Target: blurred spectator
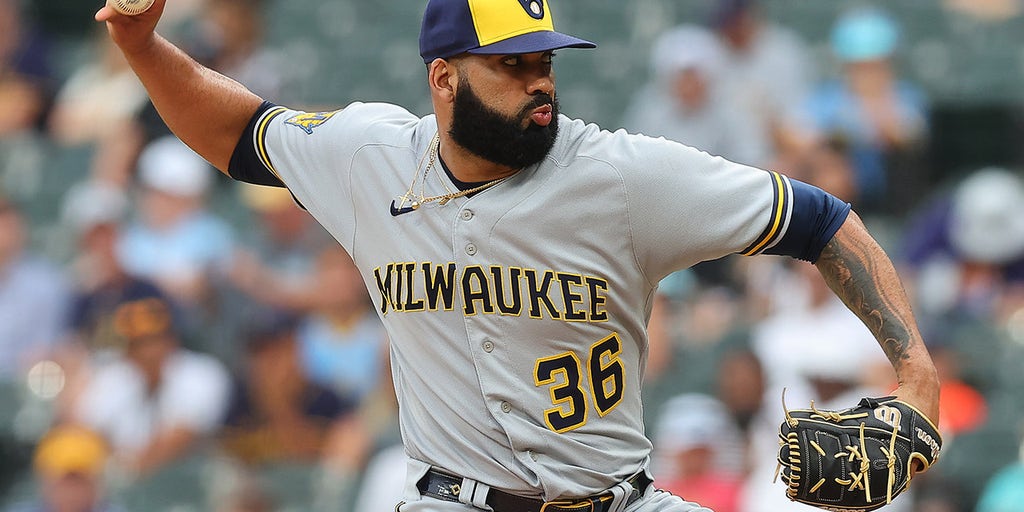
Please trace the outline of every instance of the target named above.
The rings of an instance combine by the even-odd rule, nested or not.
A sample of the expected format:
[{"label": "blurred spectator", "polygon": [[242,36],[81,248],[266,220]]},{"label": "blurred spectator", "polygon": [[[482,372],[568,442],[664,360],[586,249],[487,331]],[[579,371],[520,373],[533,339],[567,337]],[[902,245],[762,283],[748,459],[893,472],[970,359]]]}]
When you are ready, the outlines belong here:
[{"label": "blurred spectator", "polygon": [[960,359],[964,356],[952,346],[935,342],[934,336],[929,344],[929,351],[937,369],[940,382],[940,402],[938,424],[945,444],[951,443],[957,435],[975,430],[985,423],[988,413],[988,406],[985,397],[962,378]]},{"label": "blurred spectator", "polygon": [[128,274],[119,261],[116,250],[119,233],[128,208],[128,200],[120,188],[98,181],[87,181],[76,185],[66,194],[62,215],[64,223],[68,225],[78,244],[74,259],[70,263],[76,286],[69,322],[70,333],[75,340],[92,349],[116,346],[117,340],[113,328],[113,313],[120,304],[138,298],[160,294],[154,283]]},{"label": "blurred spectator", "polygon": [[1006,169],[990,167],[974,172],[957,184],[953,190],[938,197],[907,225],[902,261],[914,274],[916,283],[915,300],[926,321],[943,323],[956,318],[969,318],[996,321],[1002,312],[1012,312],[1019,304],[1006,304],[1020,294],[1012,292],[1024,286],[1024,182],[1019,175]]},{"label": "blurred spectator", "polygon": [[[737,348],[733,348],[724,354],[716,367],[715,388],[715,395],[725,408],[732,420],[746,438],[749,438],[751,427],[756,416],[761,412],[767,384],[763,364],[747,346]],[[734,468],[741,468],[745,472],[748,468],[745,450],[743,454],[732,453]]]},{"label": "blurred spectator", "polygon": [[173,34],[177,34],[183,31],[186,26],[197,22],[197,18],[201,17],[210,2],[207,0],[175,0],[177,1],[167,3],[164,12],[161,16],[160,25],[161,30]]},{"label": "blurred spectator", "polygon": [[648,327],[650,348],[644,388],[645,421],[652,426],[662,404],[683,392],[697,392],[714,395],[718,392],[716,378],[719,366],[730,351],[747,344],[749,335],[749,323],[742,306],[741,297],[728,288],[721,286],[698,287],[691,272],[681,272],[669,276],[660,283]]},{"label": "blurred spectator", "polygon": [[823,134],[839,134],[848,141],[856,173],[856,184],[864,207],[906,207],[905,202],[887,202],[920,192],[915,186],[921,171],[912,165],[915,152],[919,153],[927,135],[927,106],[923,91],[909,82],[899,78],[892,61],[899,39],[899,28],[891,16],[881,10],[873,8],[860,8],[843,13],[833,27],[831,35],[832,50],[843,66],[841,79],[825,82],[814,93],[809,102],[809,110],[818,131]]},{"label": "blurred spectator", "polygon": [[845,201],[853,204],[856,210],[859,200],[859,191],[856,175],[851,158],[849,143],[842,137],[834,134],[818,141],[800,158],[799,163],[788,175],[794,178],[816,186]]},{"label": "blurred spectator", "polygon": [[216,508],[216,512],[275,512],[279,510],[275,500],[262,484],[253,479],[248,479],[236,485],[234,489],[223,498]]},{"label": "blurred spectator", "polygon": [[344,397],[362,403],[366,397],[384,387],[391,387],[390,376],[387,371],[387,340],[382,324],[373,308],[361,277],[348,254],[338,245],[323,248],[317,258],[315,305],[313,311],[300,324],[297,335],[303,364],[312,380],[333,388]]},{"label": "blurred spectator", "polygon": [[[687,269],[670,275],[662,280],[653,298],[652,308],[647,327],[648,341],[648,357],[643,380],[653,384],[648,389],[648,397],[654,384],[658,382],[673,365],[676,351],[676,330],[679,324],[680,305],[693,290],[695,284],[692,275]],[[679,392],[673,388],[672,393]]]},{"label": "blurred spectator", "polygon": [[141,186],[137,219],[126,227],[119,242],[118,255],[128,273],[152,280],[185,307],[187,327],[191,332],[201,323],[204,301],[208,298],[213,274],[223,272],[233,254],[234,234],[229,224],[206,209],[206,194],[212,183],[214,171],[209,164],[176,138],[169,136],[155,141],[146,146],[139,158],[139,178]]},{"label": "blurred spectator", "polygon": [[710,363],[706,360],[692,362],[694,366],[710,366],[714,374],[706,378],[712,382],[709,392],[686,393],[669,398],[660,406],[656,419],[651,423],[655,450],[652,454],[652,467],[658,486],[669,489],[689,500],[698,502],[716,511],[738,510],[740,493],[754,461],[750,460],[751,435],[762,435],[761,431],[751,432],[763,416],[762,400],[765,395],[765,382],[761,364],[757,357],[744,345],[745,341],[724,343],[716,360]]},{"label": "blurred spectator", "polygon": [[146,92],[120,52],[110,39],[104,27],[97,27],[92,41],[96,56],[79,65],[59,90],[48,122],[50,134],[55,141],[68,146],[88,146],[95,151],[92,161],[92,174],[97,178],[126,187],[130,181],[134,163],[142,143],[141,132],[133,121],[149,100]]},{"label": "blurred spectator", "polygon": [[[755,326],[752,344],[755,352],[765,368],[769,394],[779,396],[783,388],[789,388],[790,396],[796,396],[802,387],[808,395],[808,382],[800,376],[808,375],[807,361],[813,361],[813,356],[803,357],[808,354],[821,355],[821,365],[835,363],[834,371],[842,378],[873,383],[882,388],[894,382],[890,363],[869,330],[829,288],[815,266],[802,262],[786,262],[787,272],[781,273],[771,314]],[[841,361],[828,355],[832,351],[843,355]]]},{"label": "blurred spectator", "polygon": [[245,475],[272,477],[279,468],[302,468],[305,503],[337,510],[340,502],[350,497],[370,449],[371,438],[352,398],[339,396],[330,389],[309,381],[303,370],[295,337],[296,319],[290,315],[277,312],[264,312],[250,327],[246,336],[247,354],[243,375],[236,382],[220,439],[220,445],[233,464],[226,468],[246,479]]},{"label": "blurred spectator", "polygon": [[771,149],[757,146],[765,141],[750,129],[753,125],[722,97],[718,69],[722,65],[723,49],[712,33],[703,28],[683,25],[666,32],[655,42],[651,54],[652,81],[635,94],[627,110],[623,123],[627,129],[655,137],[662,136],[735,161],[753,165]]},{"label": "blurred spectator", "polygon": [[367,433],[363,430],[355,413],[357,404],[348,397],[341,397],[328,388],[309,381],[302,368],[295,333],[297,318],[281,313],[271,312],[254,321],[246,337],[247,357],[244,376],[235,383],[221,436],[221,444],[227,454],[248,465],[255,466],[287,462],[301,462],[335,468],[350,475],[362,465],[369,446]]},{"label": "blurred spectator", "polygon": [[191,43],[189,53],[213,69],[241,83],[259,96],[275,101],[281,101],[282,85],[282,76],[279,72],[283,63],[281,57],[270,48],[264,45],[265,22],[264,17],[267,8],[265,0],[206,0],[207,6],[200,20],[199,37]]},{"label": "blurred spectator", "polygon": [[114,330],[124,340],[123,354],[97,369],[74,406],[75,418],[103,434],[111,443],[116,461],[128,477],[147,476],[196,448],[220,426],[227,407],[230,379],[225,369],[212,357],[184,349],[180,345],[172,308],[167,300],[159,296],[150,296],[121,304],[114,313]]},{"label": "blurred spectator", "polygon": [[56,426],[40,440],[35,452],[34,463],[35,476],[38,484],[38,498],[32,501],[18,504],[8,508],[6,512],[117,512],[122,509],[106,502],[104,494],[105,488],[105,469],[110,455],[105,441],[95,432],[77,426]]},{"label": "blurred spectator", "polygon": [[1024,512],[1024,444],[1021,444],[1019,457],[1018,461],[999,470],[986,484],[979,498],[974,512]]},{"label": "blurred spectator", "polygon": [[263,304],[293,311],[308,310],[312,305],[316,255],[323,246],[335,244],[325,230],[304,210],[297,206],[288,189],[245,184],[240,184],[240,194],[243,203],[254,213],[259,222],[247,231],[248,237],[244,242],[246,249],[237,253],[229,275],[233,284],[250,297]]},{"label": "blurred spectator", "polygon": [[124,272],[118,270],[119,266],[114,249],[118,231],[128,212],[129,205],[128,198],[124,191],[118,187],[104,181],[88,179],[72,185],[62,199],[60,221],[74,244],[73,257],[68,266],[73,272],[77,287],[83,291],[91,291],[101,287],[103,283]]},{"label": "blurred spectator", "polygon": [[19,132],[36,129],[46,112],[53,86],[53,77],[50,65],[50,50],[48,42],[22,14],[19,0],[0,0],[0,140]]},{"label": "blurred spectator", "polygon": [[69,285],[60,270],[48,261],[28,251],[28,227],[18,205],[0,193],[0,355],[0,381],[10,381],[16,379],[33,364],[48,354],[60,336],[70,297]]},{"label": "blurred spectator", "polygon": [[742,131],[745,137],[755,136],[759,139],[746,142],[750,148],[763,148],[764,154],[745,156],[752,165],[789,167],[791,157],[803,151],[809,141],[806,123],[801,114],[801,105],[805,102],[816,74],[814,63],[804,43],[796,33],[762,17],[758,0],[718,0],[710,21],[726,51],[724,61],[720,71],[720,81],[726,103],[738,112],[751,129]]},{"label": "blurred spectator", "polygon": [[64,414],[67,407],[74,403],[88,380],[95,359],[103,359],[120,348],[122,341],[114,326],[115,313],[120,305],[143,298],[163,295],[154,283],[127,274],[117,257],[116,248],[122,222],[127,211],[128,200],[120,188],[103,182],[93,180],[78,183],[70,189],[63,203],[62,220],[69,230],[76,244],[76,251],[69,267],[72,273],[75,285],[62,343],[54,356],[66,373],[66,385],[59,398],[59,413]]},{"label": "blurred spectator", "polygon": [[148,98],[146,92],[122,55],[111,41],[104,28],[98,27],[91,41],[91,58],[82,62],[74,69],[59,90],[53,110],[49,119],[50,133],[56,140],[66,144],[79,144],[98,141],[109,131],[134,116]]},{"label": "blurred spectator", "polygon": [[713,397],[700,394],[684,394],[669,400],[663,408],[655,432],[654,473],[658,487],[718,512],[736,512],[738,495],[743,477],[743,466],[735,463],[741,461],[745,446],[744,437],[723,404]]},{"label": "blurred spectator", "polygon": [[[242,206],[248,209],[255,220],[239,230],[239,243],[226,270],[226,282],[217,288],[220,293],[217,299],[218,338],[225,340],[235,340],[242,336],[252,317],[261,314],[268,308],[302,314],[310,311],[316,291],[315,278],[315,256],[322,246],[337,244],[327,232],[304,210],[297,205],[287,189],[239,183],[236,189]],[[228,342],[209,349],[233,366],[244,358],[243,349],[238,343]]]},{"label": "blurred spectator", "polygon": [[[941,176],[953,175],[968,167],[989,164],[1017,165],[1021,162],[1019,148],[1020,133],[1021,69],[1019,62],[1024,6],[1020,0],[943,0],[933,7],[939,16],[930,15],[924,44],[914,43],[911,65],[916,75],[929,86],[929,93],[934,99],[934,112],[931,123],[934,142],[930,156]],[[915,8],[915,23],[925,17]],[[924,45],[927,51],[919,53]]]},{"label": "blurred spectator", "polygon": [[1024,6],[1019,0],[944,0],[942,3],[945,8],[960,15],[969,17],[984,22],[996,22],[1012,19],[1020,15]]},{"label": "blurred spectator", "polygon": [[822,338],[809,343],[796,355],[799,371],[797,376],[806,379],[816,406],[824,410],[834,410],[848,407],[856,403],[865,396],[882,396],[896,388],[895,376],[886,382],[872,382],[874,367],[882,368],[888,364],[877,345],[870,337],[857,340],[877,353],[877,357],[869,354],[857,354],[858,349],[849,345],[847,340],[833,338],[834,331],[821,331]]}]

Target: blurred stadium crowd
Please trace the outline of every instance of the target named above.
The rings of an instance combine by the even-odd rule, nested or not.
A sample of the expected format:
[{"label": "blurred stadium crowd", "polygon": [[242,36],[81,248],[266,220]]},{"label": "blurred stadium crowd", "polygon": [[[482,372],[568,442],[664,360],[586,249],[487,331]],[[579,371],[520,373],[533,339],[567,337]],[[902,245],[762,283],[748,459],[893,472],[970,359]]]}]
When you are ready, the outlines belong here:
[{"label": "blurred stadium crowd", "polygon": [[[351,260],[284,191],[228,181],[167,132],[136,79],[92,16],[100,2],[0,0],[0,508],[18,511],[392,511],[406,471],[397,430],[385,335]],[[942,512],[1024,512],[1021,436],[1024,419],[1024,129],[1024,4],[1019,0],[892,0],[877,3],[798,0],[551,0],[562,28],[600,43],[595,52],[564,52],[556,66],[563,112],[614,128],[672,138],[740,162],[782,171],[852,202],[897,263],[942,377],[943,460],[887,510]],[[721,512],[812,510],[786,501],[781,484],[772,484],[783,387],[790,404],[840,407],[894,388],[892,369],[870,334],[831,293],[811,265],[768,256],[710,261],[664,280],[651,320],[645,421],[657,449],[652,462],[657,484]],[[424,115],[430,111],[416,44],[421,4],[406,0],[170,0],[159,30],[199,60],[276,103],[313,110],[338,108],[353,100],[396,102]]]}]

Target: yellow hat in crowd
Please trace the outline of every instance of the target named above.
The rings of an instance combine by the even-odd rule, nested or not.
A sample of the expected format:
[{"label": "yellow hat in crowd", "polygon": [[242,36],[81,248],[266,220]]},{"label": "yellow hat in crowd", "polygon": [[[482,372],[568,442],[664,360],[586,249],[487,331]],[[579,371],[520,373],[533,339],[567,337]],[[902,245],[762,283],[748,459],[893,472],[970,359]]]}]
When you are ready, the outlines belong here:
[{"label": "yellow hat in crowd", "polygon": [[53,476],[64,476],[70,474],[80,474],[94,476],[102,472],[106,464],[109,453],[107,444],[101,436],[85,428],[73,426],[61,426],[53,429],[42,438],[37,447],[34,460],[36,469],[41,473]]}]

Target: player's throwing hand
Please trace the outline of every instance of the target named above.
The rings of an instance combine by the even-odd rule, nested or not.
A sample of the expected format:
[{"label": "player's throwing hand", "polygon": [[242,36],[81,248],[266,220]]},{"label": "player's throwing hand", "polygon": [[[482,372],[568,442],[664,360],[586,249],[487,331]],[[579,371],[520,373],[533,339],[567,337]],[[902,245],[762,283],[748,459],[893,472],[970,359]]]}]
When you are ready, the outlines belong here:
[{"label": "player's throwing hand", "polygon": [[116,44],[123,49],[138,48],[148,43],[153,34],[167,0],[155,0],[153,6],[138,15],[129,16],[118,13],[114,8],[106,4],[96,12],[94,17],[96,21],[106,23],[109,33]]}]

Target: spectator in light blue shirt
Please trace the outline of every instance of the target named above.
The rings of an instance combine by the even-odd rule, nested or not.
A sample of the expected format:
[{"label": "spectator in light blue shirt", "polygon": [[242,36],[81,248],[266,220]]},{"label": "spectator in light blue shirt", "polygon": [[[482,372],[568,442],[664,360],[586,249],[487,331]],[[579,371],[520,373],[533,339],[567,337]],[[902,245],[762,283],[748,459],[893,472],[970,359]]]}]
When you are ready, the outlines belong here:
[{"label": "spectator in light blue shirt", "polygon": [[992,477],[985,486],[979,498],[975,512],[1024,512],[1024,445],[1022,445],[1020,460],[999,470]]},{"label": "spectator in light blue shirt", "polygon": [[[157,140],[148,145],[140,155],[138,169],[141,188],[137,206],[139,216],[123,230],[117,253],[128,273],[154,281],[184,307],[187,316],[197,316],[203,300],[210,288],[212,274],[222,271],[233,252],[234,234],[229,224],[206,209],[205,195],[212,182],[213,173],[207,163],[175,137],[169,136]],[[195,325],[195,318],[185,318],[190,328]]]},{"label": "spectator in light blue shirt", "polygon": [[343,397],[362,403],[369,395],[391,385],[386,372],[387,351],[386,336],[382,324],[372,307],[361,279],[350,257],[340,247],[323,248],[317,259],[315,303],[312,311],[299,325],[297,333],[302,361],[311,380],[331,387]]},{"label": "spectator in light blue shirt", "polygon": [[0,194],[0,381],[6,382],[14,380],[38,360],[46,356],[60,335],[70,298],[70,289],[65,277],[59,269],[44,259],[30,253],[26,248],[28,236],[26,223],[16,204]]},{"label": "spectator in light blue shirt", "polygon": [[[927,101],[922,90],[914,84],[899,78],[892,60],[896,51],[900,33],[896,22],[885,12],[872,8],[862,8],[845,13],[837,20],[831,35],[832,51],[842,64],[842,77],[820,85],[809,100],[809,114],[820,134],[843,137],[849,144],[860,195],[857,201],[869,207],[880,205],[894,182],[908,180],[908,176],[892,176],[897,169],[893,162],[921,144],[926,134]],[[898,172],[908,172],[907,165],[901,165]]]}]

